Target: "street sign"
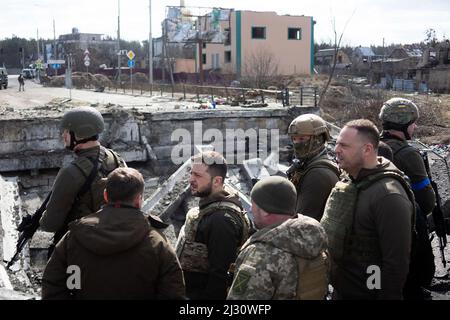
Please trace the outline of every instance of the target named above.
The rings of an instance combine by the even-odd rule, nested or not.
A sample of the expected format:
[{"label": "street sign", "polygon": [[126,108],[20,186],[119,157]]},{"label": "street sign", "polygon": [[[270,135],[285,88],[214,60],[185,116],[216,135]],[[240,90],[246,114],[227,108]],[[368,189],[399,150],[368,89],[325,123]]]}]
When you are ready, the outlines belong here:
[{"label": "street sign", "polygon": [[65,60],[48,60],[47,63],[50,64],[65,64]]},{"label": "street sign", "polygon": [[128,60],[128,67],[130,68],[134,68],[135,66],[135,61],[133,60]]},{"label": "street sign", "polygon": [[51,67],[54,69],[58,69],[62,66],[59,64],[51,64]]},{"label": "street sign", "polygon": [[87,48],[84,52],[84,55],[89,55],[90,53]]},{"label": "street sign", "polygon": [[85,56],[84,59],[84,61],[90,61],[90,60],[89,56]]},{"label": "street sign", "polygon": [[90,66],[90,61],[89,60],[85,60],[84,63],[84,64],[86,67]]},{"label": "street sign", "polygon": [[127,57],[131,60],[133,60],[135,56],[135,53],[131,50],[127,52]]},{"label": "street sign", "polygon": [[119,55],[127,55],[128,51],[126,50],[118,50],[120,51],[116,54]]}]

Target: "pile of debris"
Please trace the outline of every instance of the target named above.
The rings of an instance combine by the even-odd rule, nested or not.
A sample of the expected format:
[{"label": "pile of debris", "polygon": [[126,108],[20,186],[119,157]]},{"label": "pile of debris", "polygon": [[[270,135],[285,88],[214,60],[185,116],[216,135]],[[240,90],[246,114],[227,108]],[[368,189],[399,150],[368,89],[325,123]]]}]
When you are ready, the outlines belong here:
[{"label": "pile of debris", "polygon": [[[112,86],[112,83],[107,76],[100,74],[95,74],[79,72],[74,72],[72,75],[72,83],[74,88],[81,89],[89,87],[108,87]],[[45,84],[46,86],[55,87],[63,87],[65,84],[65,76],[63,75],[61,76],[56,76],[49,78],[49,81],[46,81]]]}]

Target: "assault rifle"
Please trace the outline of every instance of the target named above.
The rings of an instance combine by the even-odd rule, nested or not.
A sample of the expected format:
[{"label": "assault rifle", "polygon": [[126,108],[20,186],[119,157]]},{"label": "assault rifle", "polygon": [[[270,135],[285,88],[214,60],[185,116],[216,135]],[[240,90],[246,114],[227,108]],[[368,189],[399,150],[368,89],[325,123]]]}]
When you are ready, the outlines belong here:
[{"label": "assault rifle", "polygon": [[446,262],[444,250],[447,244],[447,235],[450,230],[448,228],[446,224],[446,220],[443,213],[442,209],[441,200],[436,182],[432,178],[431,173],[428,156],[428,152],[423,150],[422,149],[421,153],[430,182],[431,185],[435,193],[436,199],[436,204],[433,210],[432,214],[435,232],[439,239],[439,246],[441,255],[441,259],[444,267],[446,267]]},{"label": "assault rifle", "polygon": [[46,209],[47,204],[50,198],[52,192],[50,192],[42,204],[33,215],[27,215],[22,218],[22,220],[17,228],[20,234],[16,246],[16,251],[12,259],[8,262],[6,267],[9,268],[15,262],[26,243],[31,239],[39,227],[40,226],[39,222],[43,214]]}]

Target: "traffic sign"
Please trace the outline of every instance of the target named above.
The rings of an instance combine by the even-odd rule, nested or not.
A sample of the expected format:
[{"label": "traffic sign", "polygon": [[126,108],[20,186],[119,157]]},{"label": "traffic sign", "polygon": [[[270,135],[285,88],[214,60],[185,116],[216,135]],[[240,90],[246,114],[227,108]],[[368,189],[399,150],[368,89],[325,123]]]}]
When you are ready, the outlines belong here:
[{"label": "traffic sign", "polygon": [[48,60],[47,63],[50,64],[65,64],[65,60]]},{"label": "traffic sign", "polygon": [[62,66],[59,64],[51,64],[51,67],[54,69],[58,69]]},{"label": "traffic sign", "polygon": [[135,53],[131,50],[127,52],[127,57],[131,60],[133,60],[135,56]]},{"label": "traffic sign", "polygon": [[130,68],[134,68],[135,66],[135,61],[133,60],[128,60],[128,67]]},{"label": "traffic sign", "polygon": [[90,61],[89,60],[85,60],[84,63],[84,64],[87,68],[90,64]]},{"label": "traffic sign", "polygon": [[90,61],[90,60],[89,56],[85,56],[84,59],[84,61]]},{"label": "traffic sign", "polygon": [[84,52],[84,55],[89,55],[90,53],[87,48]]}]

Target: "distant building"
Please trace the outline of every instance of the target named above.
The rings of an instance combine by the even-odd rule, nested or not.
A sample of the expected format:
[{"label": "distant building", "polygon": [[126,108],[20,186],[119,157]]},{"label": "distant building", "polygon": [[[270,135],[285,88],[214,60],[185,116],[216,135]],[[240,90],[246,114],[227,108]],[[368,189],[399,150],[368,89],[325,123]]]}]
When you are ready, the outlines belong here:
[{"label": "distant building", "polygon": [[373,51],[370,47],[364,47],[358,46],[353,52],[353,58],[352,56],[353,63],[364,63],[371,62],[374,58],[375,60],[375,54]]},{"label": "distant building", "polygon": [[282,75],[303,74],[312,74],[314,67],[314,22],[312,17],[304,16],[278,15],[274,12],[238,11],[231,10],[230,22],[222,23],[222,28],[226,28],[229,36],[224,43],[217,44],[211,43],[205,43],[202,48],[202,54],[197,56],[197,63],[203,63],[203,69],[220,69],[223,73],[245,75],[254,70],[258,62],[269,61],[272,66],[277,67],[277,73]]},{"label": "distant building", "polygon": [[72,28],[72,33],[68,34],[60,35],[58,39],[58,45],[75,44],[76,47],[80,49],[85,50],[90,47],[102,45],[107,45],[113,47],[117,46],[117,41],[103,39],[103,34],[87,33],[80,33],[77,28]]},{"label": "distant building", "polygon": [[416,62],[417,63],[421,61],[423,53],[421,49],[416,48],[414,49],[410,49],[402,47],[399,47],[394,49],[388,57],[390,58],[397,59],[409,59]]},{"label": "distant building", "polygon": [[[334,62],[335,53],[335,49],[331,48],[332,49],[322,49],[318,51],[315,55],[315,61],[316,69],[321,73],[329,72],[329,68],[333,66]],[[349,68],[351,65],[351,61],[349,57],[343,50],[339,49],[337,53],[336,69],[339,70]]]}]

